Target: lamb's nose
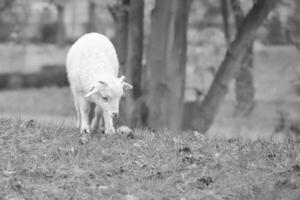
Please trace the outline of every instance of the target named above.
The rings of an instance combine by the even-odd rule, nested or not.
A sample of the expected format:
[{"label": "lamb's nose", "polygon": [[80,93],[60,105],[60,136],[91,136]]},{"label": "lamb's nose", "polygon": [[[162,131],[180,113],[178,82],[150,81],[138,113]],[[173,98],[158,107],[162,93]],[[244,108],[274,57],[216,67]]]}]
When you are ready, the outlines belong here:
[{"label": "lamb's nose", "polygon": [[119,113],[115,112],[113,112],[112,114],[112,118],[113,117],[115,118],[119,116]]}]

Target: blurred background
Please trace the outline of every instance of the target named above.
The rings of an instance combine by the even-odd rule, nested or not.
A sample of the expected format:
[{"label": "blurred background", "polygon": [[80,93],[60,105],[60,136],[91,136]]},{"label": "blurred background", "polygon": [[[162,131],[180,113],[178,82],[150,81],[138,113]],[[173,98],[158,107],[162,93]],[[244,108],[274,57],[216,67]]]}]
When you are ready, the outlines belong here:
[{"label": "blurred background", "polygon": [[[135,89],[122,104],[122,118],[119,123],[134,126],[150,126],[155,128],[168,127],[178,130],[197,129],[198,118],[203,118],[203,101],[232,42],[236,39],[239,29],[256,1],[242,0],[179,0],[173,1],[133,0],[0,0],[0,117],[35,119],[43,123],[56,123],[70,126],[74,125],[75,111],[65,72],[65,57],[70,46],[78,37],[88,32],[98,32],[111,38],[117,49],[121,67],[121,72],[127,76],[129,82],[133,83]],[[226,137],[241,136],[255,138],[273,135],[300,134],[300,80],[299,51],[300,31],[300,2],[296,0],[278,1],[275,8],[262,12],[269,12],[254,35],[247,43],[247,56],[238,64],[240,68],[231,79],[227,96],[221,101],[208,132],[211,135]]]}]

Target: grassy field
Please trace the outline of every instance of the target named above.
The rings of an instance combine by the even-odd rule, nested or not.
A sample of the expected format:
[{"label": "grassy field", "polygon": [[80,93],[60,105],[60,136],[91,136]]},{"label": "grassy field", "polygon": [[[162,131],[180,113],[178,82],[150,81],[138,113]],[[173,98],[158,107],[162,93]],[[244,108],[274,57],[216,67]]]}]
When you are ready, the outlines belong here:
[{"label": "grassy field", "polygon": [[34,120],[29,121],[0,119],[0,199],[31,199],[71,199],[75,200],[92,199],[148,200],[152,199],[171,200],[199,200],[241,199],[274,200],[278,199],[293,200],[300,199],[300,145],[290,140],[277,144],[259,140],[255,142],[243,142],[239,140],[212,140],[203,135],[188,132],[182,133],[174,133],[167,130],[152,132],[145,130],[136,130],[133,134],[106,136],[93,134],[86,144],[79,144],[79,134],[77,130],[49,124],[41,126]]}]

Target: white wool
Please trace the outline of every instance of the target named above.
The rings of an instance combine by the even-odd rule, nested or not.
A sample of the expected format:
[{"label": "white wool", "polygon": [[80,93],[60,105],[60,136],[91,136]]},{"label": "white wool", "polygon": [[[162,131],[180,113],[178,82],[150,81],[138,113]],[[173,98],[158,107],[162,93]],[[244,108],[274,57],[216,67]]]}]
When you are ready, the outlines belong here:
[{"label": "white wool", "polygon": [[[113,118],[117,116],[119,112],[119,101],[125,89],[132,89],[132,85],[124,81],[124,77],[118,78],[119,65],[116,51],[113,45],[106,36],[96,33],[88,33],[79,38],[71,47],[66,59],[66,67],[71,89],[73,94],[77,117],[77,125],[82,133],[86,132],[90,134],[92,130],[96,130],[102,118],[103,118],[106,133],[114,133]],[[89,117],[92,102],[96,104],[93,121],[90,122]]]},{"label": "white wool", "polygon": [[73,45],[70,49],[66,60],[68,77],[72,88],[73,92],[86,94],[96,83],[98,81],[101,79],[106,79],[109,77],[117,77],[118,75],[119,65],[117,55],[114,46],[106,36],[96,33],[88,33],[79,38]]}]

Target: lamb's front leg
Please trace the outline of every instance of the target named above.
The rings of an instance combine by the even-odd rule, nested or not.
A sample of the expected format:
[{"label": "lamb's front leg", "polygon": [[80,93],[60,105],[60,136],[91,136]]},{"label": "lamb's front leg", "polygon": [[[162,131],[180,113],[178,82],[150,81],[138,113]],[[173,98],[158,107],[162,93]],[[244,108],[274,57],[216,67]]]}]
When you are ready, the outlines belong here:
[{"label": "lamb's front leg", "polygon": [[102,111],[101,107],[96,105],[95,108],[94,117],[92,121],[91,126],[92,131],[98,132],[96,131],[100,128],[98,127],[101,126],[102,115]]},{"label": "lamb's front leg", "polygon": [[103,115],[105,127],[105,134],[111,134],[115,133],[115,130],[113,126],[113,120],[112,116],[108,113],[109,112],[103,111]]},{"label": "lamb's front leg", "polygon": [[91,106],[89,102],[83,97],[79,97],[78,100],[80,111],[81,123],[80,132],[83,133],[91,133],[91,130],[89,122],[89,115],[91,110]]}]

